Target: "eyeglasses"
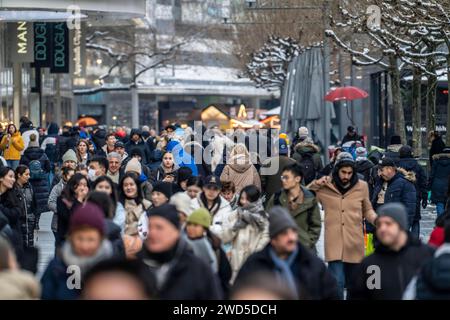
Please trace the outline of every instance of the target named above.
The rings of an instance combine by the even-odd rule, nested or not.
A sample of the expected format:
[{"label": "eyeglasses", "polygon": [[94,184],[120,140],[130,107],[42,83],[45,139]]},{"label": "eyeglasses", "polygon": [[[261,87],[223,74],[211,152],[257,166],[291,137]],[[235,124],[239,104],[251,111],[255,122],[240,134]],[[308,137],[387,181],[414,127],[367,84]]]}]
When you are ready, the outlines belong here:
[{"label": "eyeglasses", "polygon": [[281,177],[280,177],[282,181],[285,180],[289,180],[289,176],[282,175]]}]

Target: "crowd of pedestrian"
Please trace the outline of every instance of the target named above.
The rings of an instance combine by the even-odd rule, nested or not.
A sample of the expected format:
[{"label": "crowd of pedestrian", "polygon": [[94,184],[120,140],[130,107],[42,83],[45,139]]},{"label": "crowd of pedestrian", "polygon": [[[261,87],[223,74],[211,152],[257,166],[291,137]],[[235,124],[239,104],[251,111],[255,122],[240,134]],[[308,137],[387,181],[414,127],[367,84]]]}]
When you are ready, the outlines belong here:
[{"label": "crowd of pedestrian", "polygon": [[[294,299],[317,300],[342,299],[450,299],[450,147],[444,146],[438,132],[432,134],[431,170],[425,170],[414,156],[414,150],[394,135],[385,150],[380,148],[367,149],[365,140],[351,126],[340,144],[328,147],[329,161],[325,161],[324,152],[305,127],[300,127],[291,144],[286,134],[274,137],[255,129],[237,131],[233,137],[229,137],[216,127],[201,129],[209,132],[207,141],[195,142],[193,129],[170,125],[158,134],[147,126],[128,130],[122,127],[110,132],[98,125],[90,128],[49,125],[46,130],[35,128],[29,119],[23,116],[18,130],[13,123],[0,133],[1,162],[0,167],[0,299]],[[37,247],[41,213],[51,212],[55,251],[41,277],[37,279],[39,251]],[[420,237],[421,211],[431,203],[436,205],[436,225],[426,245]],[[324,257],[320,258],[318,244],[324,234]],[[379,276],[369,285],[371,275],[378,272]],[[257,141],[255,150],[251,141]]]}]

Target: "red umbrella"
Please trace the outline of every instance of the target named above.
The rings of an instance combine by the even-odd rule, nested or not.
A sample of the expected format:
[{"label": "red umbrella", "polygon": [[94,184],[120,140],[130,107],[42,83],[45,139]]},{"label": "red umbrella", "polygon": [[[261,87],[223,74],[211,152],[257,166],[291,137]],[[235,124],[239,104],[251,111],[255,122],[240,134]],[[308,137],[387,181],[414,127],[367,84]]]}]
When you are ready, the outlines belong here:
[{"label": "red umbrella", "polygon": [[345,87],[340,87],[330,92],[325,96],[325,100],[332,102],[343,100],[352,101],[352,100],[361,99],[367,98],[369,96],[367,92],[359,88],[351,86],[347,86]]}]

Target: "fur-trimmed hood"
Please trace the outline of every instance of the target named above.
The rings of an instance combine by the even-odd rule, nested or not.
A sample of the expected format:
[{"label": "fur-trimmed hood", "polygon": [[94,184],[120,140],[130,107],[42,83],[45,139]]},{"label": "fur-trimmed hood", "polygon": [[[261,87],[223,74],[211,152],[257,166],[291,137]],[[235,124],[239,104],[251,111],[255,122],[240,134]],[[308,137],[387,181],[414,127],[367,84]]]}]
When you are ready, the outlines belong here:
[{"label": "fur-trimmed hood", "polygon": [[405,179],[413,183],[417,182],[416,181],[416,177],[415,172],[411,171],[407,171],[406,169],[402,168],[397,168],[397,172],[401,173],[403,175]]},{"label": "fur-trimmed hood", "polygon": [[432,159],[434,160],[445,159],[450,159],[450,153],[441,153],[433,155]]},{"label": "fur-trimmed hood", "polygon": [[295,152],[300,154],[309,153],[317,153],[320,151],[318,146],[313,143],[313,142],[306,140],[303,141],[295,145],[294,150]]},{"label": "fur-trimmed hood", "polygon": [[400,144],[395,144],[387,146],[386,150],[392,152],[399,152],[400,148],[404,145]]}]

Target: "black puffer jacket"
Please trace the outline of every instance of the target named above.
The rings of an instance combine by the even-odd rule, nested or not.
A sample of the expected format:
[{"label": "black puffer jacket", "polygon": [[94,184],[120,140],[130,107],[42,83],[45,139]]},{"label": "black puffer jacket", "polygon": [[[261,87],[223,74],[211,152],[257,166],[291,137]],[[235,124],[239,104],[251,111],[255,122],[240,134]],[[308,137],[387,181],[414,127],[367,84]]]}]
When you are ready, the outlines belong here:
[{"label": "black puffer jacket", "polygon": [[[412,278],[413,278],[424,264],[432,258],[434,250],[426,245],[422,244],[419,240],[413,237],[408,237],[408,242],[400,251],[396,252],[380,244],[376,248],[374,253],[364,259],[354,272],[349,291],[349,299],[360,300],[401,300],[404,292]],[[368,288],[367,283],[374,283],[369,278],[373,279],[374,275],[379,271],[379,282],[380,288],[375,290]],[[374,272],[373,266],[378,266]]]},{"label": "black puffer jacket", "polygon": [[450,152],[446,153],[437,154],[433,156],[433,165],[431,171],[429,182],[429,187],[431,190],[431,201],[434,203],[446,203],[447,199],[448,185],[448,181],[450,174]]},{"label": "black puffer jacket", "polygon": [[[292,271],[296,281],[297,287],[302,299],[309,300],[325,300],[338,299],[337,287],[335,278],[329,273],[324,263],[316,256],[298,242],[298,254],[292,267]],[[258,272],[267,272],[271,273],[275,272],[275,264],[270,255],[270,250],[271,246],[269,243],[262,251],[255,253],[248,258],[242,267],[236,279],[235,285],[247,277]]]},{"label": "black puffer jacket", "polygon": [[36,223],[38,222],[36,218],[36,198],[31,184],[27,182],[23,187],[17,186],[18,196],[21,205],[22,215],[20,218],[20,222],[22,235],[23,243],[25,247],[34,247],[34,231],[36,227]]},{"label": "black puffer jacket", "polygon": [[37,206],[36,207],[36,213],[39,214],[48,211],[48,207],[47,204],[50,191],[49,189],[48,174],[50,171],[50,162],[47,156],[44,151],[38,147],[30,147],[25,150],[24,154],[21,159],[20,163],[29,166],[30,162],[34,160],[38,160],[41,164],[41,168],[46,173],[42,177],[35,179],[29,179],[36,197]]},{"label": "black puffer jacket", "polygon": [[144,262],[150,273],[155,274],[157,269],[164,265],[168,267],[167,275],[164,280],[158,283],[158,295],[160,299],[167,300],[213,300],[222,299],[222,295],[219,280],[213,273],[210,267],[197,257],[194,254],[191,249],[181,237],[176,246],[169,252],[161,254],[152,254],[145,247],[138,255],[138,259]]},{"label": "black puffer jacket", "polygon": [[450,300],[450,244],[446,243],[437,250],[433,259],[424,265],[417,279],[416,286],[416,299],[421,300]]}]

